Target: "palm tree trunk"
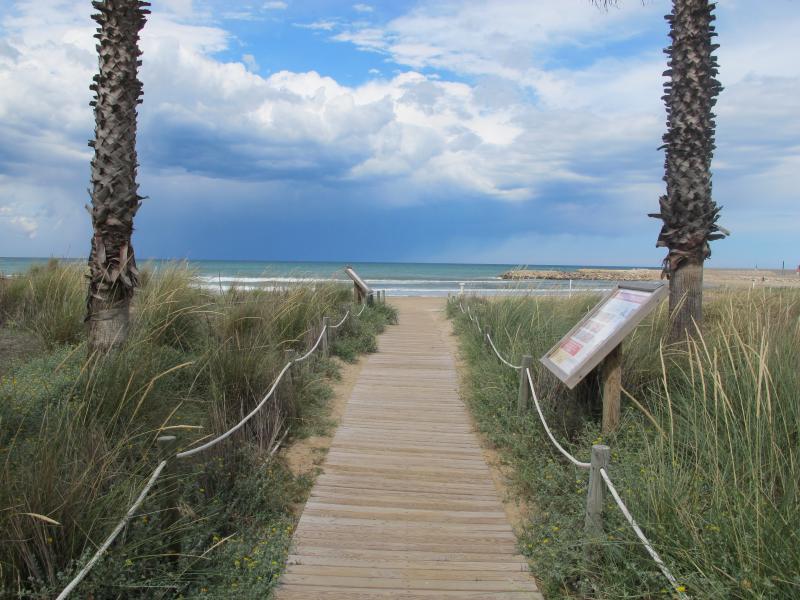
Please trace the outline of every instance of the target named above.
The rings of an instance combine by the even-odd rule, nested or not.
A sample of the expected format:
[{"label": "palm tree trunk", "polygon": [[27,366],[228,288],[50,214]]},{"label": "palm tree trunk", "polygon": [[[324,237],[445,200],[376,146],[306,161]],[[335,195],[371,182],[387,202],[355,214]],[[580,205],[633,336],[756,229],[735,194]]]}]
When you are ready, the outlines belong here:
[{"label": "palm tree trunk", "polygon": [[665,51],[669,57],[664,99],[667,110],[667,132],[664,136],[666,194],[660,198],[660,213],[651,215],[664,221],[656,246],[669,248],[664,263],[664,274],[670,281],[670,314],[672,319],[669,340],[678,341],[687,335],[694,336],[702,322],[702,264],[711,254],[709,242],[723,237],[729,233],[717,224],[720,209],[712,199],[711,164],[714,148],[715,122],[712,110],[721,87],[716,78],[718,71],[716,58],[712,55],[718,46],[714,42],[714,4],[708,0],[673,0],[673,11],[665,17],[670,24],[671,45]]},{"label": "palm tree trunk", "polygon": [[91,88],[94,92],[95,140],[88,142],[95,152],[91,165],[91,216],[94,233],[91,242],[87,304],[89,351],[104,353],[123,344],[127,340],[130,302],[138,282],[138,275],[131,239],[134,218],[143,198],[138,194],[136,141],[137,105],[141,102],[142,86],[137,74],[140,65],[139,34],[145,23],[148,3],[137,0],[99,0],[91,3],[98,12],[92,16],[99,26],[95,36],[98,40],[99,71]]},{"label": "palm tree trunk", "polygon": [[702,301],[703,267],[702,263],[684,261],[670,276],[669,299],[670,317],[668,340],[677,341],[685,338],[687,334],[692,337],[699,332],[699,326],[702,321]]}]

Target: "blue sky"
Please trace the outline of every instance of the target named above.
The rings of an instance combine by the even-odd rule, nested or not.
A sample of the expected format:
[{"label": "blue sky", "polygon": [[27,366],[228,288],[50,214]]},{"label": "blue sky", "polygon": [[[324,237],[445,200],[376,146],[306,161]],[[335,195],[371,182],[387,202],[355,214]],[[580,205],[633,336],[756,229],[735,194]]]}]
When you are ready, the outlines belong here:
[{"label": "blue sky", "polygon": [[[657,265],[665,252],[654,247],[660,222],[648,218],[662,192],[663,154],[657,151],[666,120],[660,98],[669,2],[624,0],[618,9],[599,11],[587,0],[365,2],[234,0],[156,0],[142,38],[145,96],[140,111],[139,148],[141,191],[148,197],[137,218],[134,243],[139,256],[237,259],[498,262],[504,263]],[[91,224],[85,210],[93,123],[88,86],[96,67],[89,0],[4,1],[0,9],[0,256],[82,256],[88,248]],[[718,148],[714,163],[714,194],[731,238],[714,243],[710,266],[793,266],[800,261],[800,184],[800,63],[800,4],[787,0],[721,0],[718,10],[720,77],[726,88],[718,105]]]}]

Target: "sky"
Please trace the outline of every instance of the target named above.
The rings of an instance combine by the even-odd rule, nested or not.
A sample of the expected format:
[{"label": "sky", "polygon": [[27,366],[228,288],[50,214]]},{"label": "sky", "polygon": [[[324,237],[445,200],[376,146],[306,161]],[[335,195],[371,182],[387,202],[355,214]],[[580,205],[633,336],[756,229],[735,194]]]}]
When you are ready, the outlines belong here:
[{"label": "sky", "polygon": [[[139,183],[146,199],[136,218],[134,242],[138,257],[210,259],[463,262],[658,266],[666,251],[654,247],[661,221],[647,217],[664,191],[662,139],[666,114],[661,100],[670,4],[667,0],[625,0],[606,12],[586,0],[430,0],[351,3],[328,0],[155,0],[142,36],[144,99],[139,111]],[[1,0],[0,5],[0,256],[85,256],[92,228],[87,211],[93,118],[89,85],[98,67],[90,0]],[[730,237],[712,244],[711,267],[793,267],[800,262],[800,110],[800,1],[720,0],[717,11],[721,93],[717,109],[717,151],[712,165],[714,194]]]}]

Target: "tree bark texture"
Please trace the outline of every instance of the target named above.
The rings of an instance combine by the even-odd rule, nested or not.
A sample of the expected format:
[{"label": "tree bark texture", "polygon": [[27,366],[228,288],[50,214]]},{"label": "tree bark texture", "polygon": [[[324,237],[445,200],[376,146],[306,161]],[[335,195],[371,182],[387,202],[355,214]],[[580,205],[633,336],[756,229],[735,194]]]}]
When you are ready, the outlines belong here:
[{"label": "tree bark texture", "polygon": [[672,341],[678,341],[685,338],[687,334],[693,338],[698,332],[698,328],[702,320],[702,301],[703,267],[701,263],[685,261],[671,274],[669,295],[670,319],[668,339]]},{"label": "tree bark texture", "polygon": [[[669,57],[664,99],[667,113],[667,131],[664,137],[666,194],[659,198],[660,212],[649,216],[663,219],[663,224],[656,246],[669,249],[664,264],[664,274],[670,281],[670,314],[675,318],[675,326],[670,328],[672,341],[694,333],[696,327],[684,327],[694,321],[699,325],[702,321],[702,286],[686,285],[697,278],[697,270],[711,254],[709,242],[726,236],[728,232],[717,224],[720,209],[712,199],[711,162],[715,145],[715,123],[713,109],[722,87],[717,80],[718,66],[713,53],[719,46],[712,41],[716,35],[713,25],[715,4],[707,0],[674,0],[672,13],[665,17],[670,25],[671,45],[664,51]],[[690,270],[681,275],[684,267]]]},{"label": "tree bark texture", "polygon": [[131,240],[134,219],[143,198],[138,194],[136,141],[137,107],[144,90],[137,76],[141,53],[138,47],[139,33],[145,24],[149,3],[136,0],[100,0],[91,3],[98,12],[92,17],[97,23],[99,71],[90,87],[94,92],[95,139],[88,144],[95,149],[91,165],[91,207],[87,207],[91,215],[93,230],[89,260],[89,280],[87,302],[87,316],[90,352],[106,352],[124,343],[127,338],[130,302],[138,282],[138,274]]}]

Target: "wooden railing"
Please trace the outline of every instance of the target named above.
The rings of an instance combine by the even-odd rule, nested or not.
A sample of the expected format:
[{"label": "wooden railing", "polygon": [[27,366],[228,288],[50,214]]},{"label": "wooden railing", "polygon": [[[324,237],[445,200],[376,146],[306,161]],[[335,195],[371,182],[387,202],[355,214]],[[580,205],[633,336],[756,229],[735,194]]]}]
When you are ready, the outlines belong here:
[{"label": "wooden railing", "polygon": [[354,303],[359,304],[367,303],[371,305],[374,301],[374,292],[361,278],[349,264],[344,270],[347,275],[354,282]]}]

